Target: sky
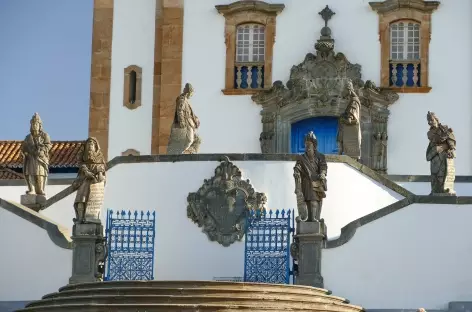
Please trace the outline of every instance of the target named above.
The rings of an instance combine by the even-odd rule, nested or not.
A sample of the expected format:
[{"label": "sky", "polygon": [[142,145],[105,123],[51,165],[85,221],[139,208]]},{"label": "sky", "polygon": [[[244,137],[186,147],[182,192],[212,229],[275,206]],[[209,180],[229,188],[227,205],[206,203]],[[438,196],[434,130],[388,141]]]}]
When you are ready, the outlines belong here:
[{"label": "sky", "polygon": [[52,140],[84,140],[88,134],[88,125],[93,9],[93,0],[0,0],[0,67],[2,71],[0,75],[0,103],[1,107],[0,140],[23,140],[29,131],[30,120],[35,112],[39,113],[43,122],[44,129],[50,136]]}]

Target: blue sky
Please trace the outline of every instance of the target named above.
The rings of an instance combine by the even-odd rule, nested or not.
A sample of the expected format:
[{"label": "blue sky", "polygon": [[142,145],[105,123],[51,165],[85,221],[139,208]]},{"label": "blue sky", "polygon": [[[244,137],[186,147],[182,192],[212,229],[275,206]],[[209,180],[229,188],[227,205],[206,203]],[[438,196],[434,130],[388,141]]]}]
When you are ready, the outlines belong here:
[{"label": "blue sky", "polygon": [[2,71],[0,78],[0,97],[1,105],[0,140],[22,140],[29,130],[29,122],[34,112],[38,112],[43,120],[45,130],[50,134],[52,140],[74,140],[85,139],[88,134],[88,119],[93,8],[93,0],[0,0],[0,67]]}]

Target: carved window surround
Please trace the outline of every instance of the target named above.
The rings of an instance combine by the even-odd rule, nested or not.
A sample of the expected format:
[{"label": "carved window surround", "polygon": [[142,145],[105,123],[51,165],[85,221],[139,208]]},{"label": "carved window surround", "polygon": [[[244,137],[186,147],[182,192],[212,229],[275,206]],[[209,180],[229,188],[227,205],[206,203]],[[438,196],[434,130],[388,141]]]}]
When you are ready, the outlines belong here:
[{"label": "carved window surround", "polygon": [[272,73],[273,47],[275,42],[276,26],[276,16],[285,9],[285,4],[270,4],[260,1],[238,1],[227,5],[215,5],[216,10],[225,17],[225,41],[226,47],[225,88],[221,91],[226,95],[248,95],[257,93],[262,88],[254,89],[249,88],[245,89],[239,89],[235,88],[236,45],[236,34],[237,26],[242,24],[251,23],[261,24],[265,26],[265,48],[264,73],[263,80],[265,88],[270,88],[272,84]]},{"label": "carved window surround", "polygon": [[[381,45],[381,87],[386,88],[401,93],[427,93],[432,89],[429,85],[429,45],[431,38],[431,15],[438,7],[441,2],[435,1],[411,0],[388,0],[381,2],[368,2],[372,9],[378,13],[379,17],[379,38]],[[400,21],[412,21],[420,24],[420,58],[418,64],[413,64],[415,71],[418,66],[421,68],[419,72],[419,86],[414,86],[392,87],[390,77],[391,66],[397,66],[398,64],[390,61],[390,51],[391,43],[390,24]],[[401,66],[405,67],[406,64]]]},{"label": "carved window surround", "polygon": [[123,156],[140,156],[140,152],[134,149],[128,149],[120,154]]},{"label": "carved window surround", "polygon": [[138,66],[134,65],[130,65],[124,69],[124,80],[123,105],[129,109],[135,109],[141,106],[141,101],[142,79],[142,68]]}]

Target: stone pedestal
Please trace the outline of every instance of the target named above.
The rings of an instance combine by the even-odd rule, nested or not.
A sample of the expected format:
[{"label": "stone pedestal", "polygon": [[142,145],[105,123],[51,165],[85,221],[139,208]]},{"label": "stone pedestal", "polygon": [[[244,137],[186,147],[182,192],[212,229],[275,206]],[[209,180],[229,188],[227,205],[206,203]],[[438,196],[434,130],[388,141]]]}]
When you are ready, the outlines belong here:
[{"label": "stone pedestal", "polygon": [[47,200],[45,195],[29,194],[23,194],[20,199],[20,203],[25,206],[34,210],[37,212],[41,210],[41,208],[45,205]]},{"label": "stone pedestal", "polygon": [[106,255],[106,250],[105,239],[103,235],[103,228],[102,224],[89,223],[85,224],[75,224],[73,227],[73,233],[72,238],[74,246],[73,249],[73,254],[72,275],[69,280],[69,284],[83,283],[100,281],[103,280],[103,275],[104,263]]},{"label": "stone pedestal", "polygon": [[343,124],[340,129],[342,133],[343,142],[342,142],[344,154],[351,157],[355,159],[361,159],[361,140],[359,128],[359,125],[351,125]]},{"label": "stone pedestal", "polygon": [[298,263],[298,268],[294,278],[295,279],[294,284],[323,288],[324,286],[323,278],[321,274],[321,253],[327,230],[325,224],[322,219],[321,222],[316,221],[306,222],[297,220],[297,224],[296,233],[294,237],[294,243],[291,250],[292,256]]}]

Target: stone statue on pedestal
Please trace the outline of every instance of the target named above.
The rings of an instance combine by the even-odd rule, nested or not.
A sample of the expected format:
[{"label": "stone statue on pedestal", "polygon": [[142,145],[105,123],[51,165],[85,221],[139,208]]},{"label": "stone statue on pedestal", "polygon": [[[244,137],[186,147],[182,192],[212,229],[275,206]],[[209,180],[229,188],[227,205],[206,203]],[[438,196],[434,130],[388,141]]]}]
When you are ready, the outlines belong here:
[{"label": "stone statue on pedestal", "polygon": [[74,206],[76,216],[73,220],[74,222],[72,239],[74,243],[73,256],[72,276],[69,280],[69,284],[92,282],[103,280],[105,259],[107,255],[107,251],[100,216],[101,211],[104,199],[104,190],[106,178],[106,163],[98,142],[96,138],[91,137],[87,139],[80,154],[80,166],[77,178],[72,185],[77,191]]},{"label": "stone statue on pedestal", "polygon": [[309,132],[305,137],[305,153],[298,157],[294,168],[295,188],[295,193],[297,196],[297,207],[301,221],[319,221],[321,212],[323,198],[326,198],[327,184],[326,176],[327,172],[327,164],[324,155],[317,151],[318,140],[313,132]]},{"label": "stone statue on pedestal", "polygon": [[346,87],[348,94],[349,102],[344,113],[340,116],[337,136],[338,150],[339,155],[345,154],[360,161],[361,155],[361,138],[362,138],[360,126],[360,116],[361,102],[355,91],[351,80],[348,80]]},{"label": "stone statue on pedestal", "polygon": [[104,192],[106,177],[106,164],[97,139],[92,137],[87,139],[83,148],[80,154],[80,165],[78,174],[74,184],[77,189],[76,197],[74,202],[74,206],[76,217],[74,220],[75,223],[100,222],[100,213],[102,208],[104,197]]},{"label": "stone statue on pedestal", "polygon": [[39,210],[39,205],[44,204],[46,200],[45,191],[49,168],[49,154],[51,147],[51,143],[49,135],[43,131],[43,125],[40,117],[38,113],[35,113],[30,122],[30,134],[27,135],[24,140],[21,147],[21,151],[23,158],[23,172],[28,188],[26,195],[22,195],[21,199],[21,203],[26,206]]},{"label": "stone statue on pedestal", "polygon": [[177,97],[176,102],[176,109],[174,119],[171,130],[167,152],[169,154],[193,154],[198,153],[201,142],[200,138],[196,132],[200,125],[200,122],[198,118],[194,113],[191,107],[190,100],[194,92],[194,90],[191,84],[187,83],[182,94]]},{"label": "stone statue on pedestal", "polygon": [[323,278],[321,275],[321,254],[322,244],[326,237],[326,227],[323,220],[320,217],[323,199],[326,197],[327,185],[326,175],[327,173],[327,164],[324,155],[317,151],[317,140],[314,132],[309,132],[305,137],[305,153],[298,158],[294,167],[295,189],[295,193],[297,197],[297,203],[298,213],[296,231],[294,238],[294,242],[291,247],[291,253],[296,263],[296,269],[294,274],[295,284],[317,287],[323,287]]},{"label": "stone statue on pedestal", "polygon": [[426,160],[430,161],[431,179],[431,195],[438,195],[443,196],[448,195],[453,196],[456,194],[454,190],[455,172],[454,162],[456,147],[456,140],[452,129],[446,125],[442,125],[434,113],[428,111],[427,120],[430,128],[427,134],[429,142],[426,153]]}]

